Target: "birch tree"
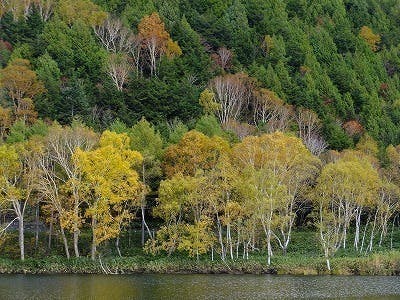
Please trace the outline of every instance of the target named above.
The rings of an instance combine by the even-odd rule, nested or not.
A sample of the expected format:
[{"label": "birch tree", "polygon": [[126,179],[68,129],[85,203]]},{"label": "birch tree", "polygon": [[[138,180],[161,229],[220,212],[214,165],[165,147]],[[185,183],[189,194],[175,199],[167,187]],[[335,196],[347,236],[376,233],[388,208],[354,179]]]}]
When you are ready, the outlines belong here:
[{"label": "birch tree", "polygon": [[38,155],[42,150],[41,145],[37,140],[33,140],[15,146],[11,145],[6,145],[0,146],[0,198],[1,206],[15,215],[15,219],[8,224],[4,230],[10,226],[14,221],[18,220],[18,236],[21,260],[25,259],[24,223],[26,210],[31,200],[31,196],[34,189],[34,183],[37,171],[37,163]]},{"label": "birch tree", "polygon": [[133,33],[127,28],[123,25],[120,19],[114,18],[109,16],[101,25],[94,27],[94,31],[96,35],[100,41],[107,51],[115,53],[127,53],[130,49],[131,46]]},{"label": "birch tree", "polygon": [[285,135],[279,131],[272,134],[265,134],[259,137],[248,137],[234,147],[233,151],[239,168],[251,167],[257,170],[263,170],[274,176],[278,180],[278,184],[284,186],[287,194],[280,203],[280,207],[276,208],[275,212],[279,218],[278,225],[273,232],[274,237],[284,252],[285,253],[291,240],[291,236],[297,211],[302,208],[301,195],[302,190],[310,184],[318,174],[320,162],[317,158],[310,153],[298,138]]},{"label": "birch tree", "polygon": [[118,91],[122,91],[132,69],[131,65],[128,60],[129,60],[128,56],[124,54],[119,53],[115,54],[111,54],[107,61],[106,70],[108,75],[109,75]]},{"label": "birch tree", "polygon": [[122,225],[132,217],[130,213],[129,208],[140,206],[139,202],[144,188],[143,184],[139,181],[139,175],[136,169],[141,163],[142,157],[139,152],[130,150],[129,139],[128,134],[119,134],[108,131],[104,131],[100,139],[99,148],[89,151],[83,151],[78,147],[74,154],[74,159],[82,176],[82,182],[88,206],[84,215],[91,219],[92,240],[91,253],[91,257],[94,261],[97,251],[97,246],[107,240],[118,237],[120,233]]},{"label": "birch tree", "polygon": [[61,188],[70,195],[68,207],[67,219],[64,219],[64,226],[73,232],[73,243],[75,256],[79,258],[79,240],[80,230],[82,223],[81,205],[85,202],[81,194],[81,174],[72,158],[77,148],[87,151],[91,150],[97,142],[97,135],[89,129],[79,124],[75,123],[70,127],[63,127],[57,124],[50,129],[47,137],[46,146],[48,152],[49,158],[57,171],[56,177],[61,181]]},{"label": "birch tree", "polygon": [[176,56],[180,56],[182,52],[178,44],[171,39],[169,33],[165,30],[165,26],[160,17],[157,13],[151,13],[153,14],[144,17],[138,25],[138,29],[139,35],[143,50],[147,57],[149,67],[151,76],[157,75],[157,70],[158,62],[162,56],[166,55],[170,58]]},{"label": "birch tree", "polygon": [[216,114],[221,124],[225,125],[230,119],[237,120],[250,100],[251,94],[251,89],[252,81],[245,73],[238,73],[236,74],[230,74],[219,76],[211,80],[210,84],[210,88],[213,92],[215,96],[215,100],[219,106],[216,112]]}]

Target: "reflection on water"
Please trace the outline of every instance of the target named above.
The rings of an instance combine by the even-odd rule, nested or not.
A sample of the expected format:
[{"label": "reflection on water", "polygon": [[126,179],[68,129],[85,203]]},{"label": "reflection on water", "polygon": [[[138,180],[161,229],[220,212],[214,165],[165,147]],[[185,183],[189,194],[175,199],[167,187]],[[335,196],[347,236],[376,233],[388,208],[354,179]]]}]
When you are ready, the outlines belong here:
[{"label": "reflection on water", "polygon": [[144,274],[142,275],[6,275],[0,275],[0,299],[263,299],[302,298],[306,299],[337,298],[370,299],[400,299],[400,277],[366,276],[285,276],[263,275],[158,275]]}]

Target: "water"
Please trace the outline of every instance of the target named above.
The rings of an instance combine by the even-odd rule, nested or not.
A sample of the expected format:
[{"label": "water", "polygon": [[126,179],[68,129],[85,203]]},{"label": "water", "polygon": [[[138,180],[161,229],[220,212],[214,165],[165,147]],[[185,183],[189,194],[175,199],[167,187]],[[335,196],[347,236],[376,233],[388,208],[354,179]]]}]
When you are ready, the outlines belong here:
[{"label": "water", "polygon": [[279,299],[301,298],[306,299],[344,298],[353,299],[400,299],[400,277],[368,276],[284,276],[262,275],[154,275],[146,274],[143,275],[0,275],[0,299],[169,299]]}]

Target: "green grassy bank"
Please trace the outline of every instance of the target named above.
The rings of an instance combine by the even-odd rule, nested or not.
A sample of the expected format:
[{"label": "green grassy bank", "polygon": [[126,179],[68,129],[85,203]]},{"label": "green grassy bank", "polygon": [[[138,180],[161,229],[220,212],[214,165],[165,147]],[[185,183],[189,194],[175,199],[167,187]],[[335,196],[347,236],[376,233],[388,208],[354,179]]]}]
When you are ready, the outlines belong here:
[{"label": "green grassy bank", "polygon": [[215,260],[211,261],[210,254],[201,256],[199,262],[194,258],[188,257],[186,253],[174,253],[170,256],[161,254],[154,256],[144,253],[140,244],[140,234],[131,235],[130,241],[127,236],[121,238],[121,250],[123,257],[118,257],[114,243],[110,243],[99,249],[102,254],[102,260],[93,261],[88,258],[90,251],[90,235],[82,234],[80,244],[83,257],[67,260],[63,254],[64,250],[60,241],[56,239],[51,251],[45,251],[46,236],[41,236],[39,246],[35,249],[34,240],[29,235],[26,244],[27,258],[23,263],[19,259],[19,248],[15,247],[17,236],[11,235],[0,247],[0,273],[26,273],[30,274],[75,273],[85,274],[108,273],[126,274],[133,273],[190,273],[273,274],[314,275],[322,274],[347,275],[400,275],[400,230],[396,230],[393,235],[393,244],[387,239],[381,247],[375,246],[374,252],[366,254],[364,250],[361,254],[350,247],[346,250],[340,249],[331,260],[331,273],[327,270],[325,260],[322,255],[315,232],[308,230],[296,230],[293,234],[293,239],[285,256],[279,250],[278,245],[274,245],[275,250],[271,266],[267,266],[266,253],[260,252],[251,252],[248,260],[242,259],[239,251],[239,258],[234,261],[228,259],[224,263],[215,253]]},{"label": "green grassy bank", "polygon": [[71,273],[90,274],[103,273],[118,274],[141,273],[158,273],[162,274],[175,273],[201,273],[220,274],[224,273],[235,274],[283,274],[306,275],[331,274],[338,275],[400,275],[400,251],[391,251],[378,253],[360,257],[336,257],[331,260],[332,268],[331,273],[326,269],[325,260],[321,257],[279,256],[274,257],[272,264],[268,267],[263,256],[259,255],[253,257],[248,260],[239,259],[235,261],[229,261],[225,263],[220,260],[212,261],[208,259],[197,260],[180,257],[157,257],[139,256],[129,257],[105,258],[100,261],[92,261],[88,258],[74,258],[69,260],[56,256],[48,257],[43,259],[31,258],[23,261],[8,259],[0,259],[0,273],[51,274],[56,273]]}]

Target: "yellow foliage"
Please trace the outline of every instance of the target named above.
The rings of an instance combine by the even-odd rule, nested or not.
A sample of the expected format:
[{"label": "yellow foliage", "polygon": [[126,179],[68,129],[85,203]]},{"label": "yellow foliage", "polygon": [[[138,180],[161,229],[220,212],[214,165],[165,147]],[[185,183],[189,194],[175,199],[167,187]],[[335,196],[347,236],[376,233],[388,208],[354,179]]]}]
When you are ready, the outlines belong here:
[{"label": "yellow foliage", "polygon": [[93,232],[97,243],[118,236],[122,223],[131,217],[127,209],[130,206],[140,206],[139,200],[146,189],[139,180],[139,175],[134,168],[142,162],[142,157],[140,153],[129,149],[130,138],[125,134],[118,134],[114,132],[105,131],[100,138],[100,147],[91,151],[84,151],[77,149],[74,155],[74,159],[80,170],[83,176],[82,182],[88,201],[89,206],[86,211],[86,215],[92,218]]},{"label": "yellow foliage", "polygon": [[102,24],[107,17],[107,12],[102,11],[100,7],[89,0],[63,0],[58,3],[57,11],[59,15],[63,21],[70,25],[79,20],[90,26],[97,26]]},{"label": "yellow foliage", "polygon": [[178,43],[174,41],[171,39],[170,38],[167,42],[166,49],[166,54],[168,58],[172,58],[177,57],[182,55],[182,50],[178,44]]},{"label": "yellow foliage", "polygon": [[322,172],[317,181],[316,191],[317,193],[316,200],[320,202],[340,201],[344,200],[356,205],[369,206],[374,204],[377,200],[377,193],[381,185],[381,181],[377,170],[373,168],[372,164],[367,160],[354,154],[348,153],[348,154],[336,161],[328,164],[323,168]]},{"label": "yellow foliage", "polygon": [[220,109],[220,105],[219,103],[215,101],[215,95],[211,90],[207,89],[205,89],[200,95],[199,99],[199,103],[202,107],[205,113],[210,114],[214,113],[215,112]]},{"label": "yellow foliage", "polygon": [[214,168],[221,156],[229,154],[230,148],[228,142],[220,137],[215,136],[211,138],[194,130],[185,134],[178,144],[172,145],[166,149],[164,160],[164,166],[165,172],[168,177],[171,177],[176,174],[180,173],[184,175],[194,175],[197,170],[209,170]]},{"label": "yellow foliage", "polygon": [[379,34],[374,34],[372,30],[372,29],[367,26],[363,26],[361,29],[359,34],[361,38],[363,38],[368,45],[371,49],[371,50],[375,52],[377,51],[379,46],[378,46],[381,40],[381,38]]},{"label": "yellow foliage", "polygon": [[215,238],[212,233],[212,221],[208,218],[204,217],[199,221],[193,224],[185,224],[184,233],[178,246],[178,250],[183,250],[188,251],[190,257],[196,256],[198,260],[200,254],[205,254],[211,248],[214,243]]}]

